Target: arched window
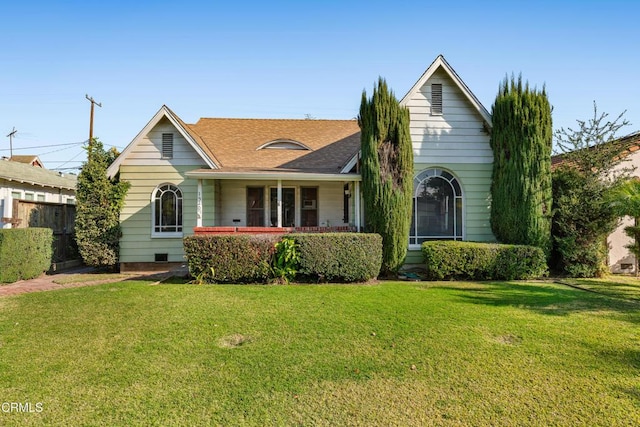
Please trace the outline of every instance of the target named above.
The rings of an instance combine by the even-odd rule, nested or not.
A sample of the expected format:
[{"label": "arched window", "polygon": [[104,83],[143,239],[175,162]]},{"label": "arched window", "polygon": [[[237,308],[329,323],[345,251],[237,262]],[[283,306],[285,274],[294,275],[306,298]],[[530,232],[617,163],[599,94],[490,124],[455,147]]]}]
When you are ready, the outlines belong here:
[{"label": "arched window", "polygon": [[463,240],[463,197],[461,187],[457,179],[450,173],[441,169],[426,169],[414,178],[413,211],[410,235],[410,244],[420,244],[427,240],[442,240],[446,239]]},{"label": "arched window", "polygon": [[182,195],[181,191],[177,186],[170,184],[162,184],[153,191],[152,198],[153,234],[171,237],[175,235],[181,235],[183,230],[183,222]]}]

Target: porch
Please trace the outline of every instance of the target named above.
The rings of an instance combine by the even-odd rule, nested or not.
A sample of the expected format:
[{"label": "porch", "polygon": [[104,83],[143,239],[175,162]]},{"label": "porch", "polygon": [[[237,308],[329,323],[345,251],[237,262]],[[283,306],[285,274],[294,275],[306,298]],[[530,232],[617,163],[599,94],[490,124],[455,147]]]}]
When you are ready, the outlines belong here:
[{"label": "porch", "polygon": [[189,178],[196,180],[196,223],[194,229],[194,234],[264,233],[269,234],[299,232],[340,232],[361,230],[362,218],[360,182],[361,178],[359,174],[326,174],[288,173],[278,172],[274,173],[218,172],[209,170],[205,173],[196,170],[187,174]]},{"label": "porch", "polygon": [[356,227],[348,226],[310,227],[237,227],[216,226],[212,227],[194,227],[194,234],[199,235],[245,234],[278,234],[301,233],[318,233],[341,232],[355,232],[357,231]]}]

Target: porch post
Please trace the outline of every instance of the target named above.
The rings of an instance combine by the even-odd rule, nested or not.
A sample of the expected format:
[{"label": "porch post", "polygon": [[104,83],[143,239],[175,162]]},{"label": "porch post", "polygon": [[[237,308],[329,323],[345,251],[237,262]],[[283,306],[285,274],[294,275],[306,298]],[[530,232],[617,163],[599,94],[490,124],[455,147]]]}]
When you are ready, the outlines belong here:
[{"label": "porch post", "polygon": [[356,231],[359,232],[361,231],[361,209],[360,184],[359,180],[354,182],[355,202],[355,219]]},{"label": "porch post", "polygon": [[198,178],[197,183],[197,199],[196,204],[197,202],[196,211],[196,226],[198,227],[202,227],[202,180]]},{"label": "porch post", "polygon": [[[11,218],[13,215],[12,209],[13,205],[13,198],[10,196],[6,196],[3,203],[4,209],[3,207],[3,212],[0,213],[3,217],[7,218]],[[4,223],[1,228],[12,228],[12,224],[10,223]]]},{"label": "porch post", "polygon": [[278,179],[277,184],[277,227],[282,227],[282,181]]},{"label": "porch post", "polygon": [[218,181],[216,180],[212,180],[211,183],[212,183],[211,187],[213,188],[211,189],[212,195],[212,221],[213,221],[211,225],[214,226],[219,225],[217,222],[216,201],[216,185]]}]

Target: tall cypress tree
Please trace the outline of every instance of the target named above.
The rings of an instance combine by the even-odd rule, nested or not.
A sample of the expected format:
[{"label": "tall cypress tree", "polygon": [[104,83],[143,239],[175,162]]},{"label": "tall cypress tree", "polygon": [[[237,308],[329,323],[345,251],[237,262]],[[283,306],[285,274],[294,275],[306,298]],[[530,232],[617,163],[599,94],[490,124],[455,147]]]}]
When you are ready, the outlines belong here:
[{"label": "tall cypress tree", "polygon": [[413,154],[409,128],[410,117],[408,109],[401,107],[393,92],[388,89],[386,81],[380,77],[370,100],[363,91],[358,121],[361,129],[361,168],[365,215],[368,230],[380,234],[383,239],[383,251],[382,274],[387,275],[398,271],[406,257],[411,219],[413,179]]},{"label": "tall cypress tree", "polygon": [[552,127],[551,108],[544,87],[541,92],[530,88],[528,83],[523,86],[521,75],[517,80],[512,76],[510,80],[506,78],[500,85],[498,94],[492,108],[492,116],[493,128],[490,142],[494,155],[492,187],[491,220],[492,229],[496,238],[503,243],[523,244],[539,246],[549,255],[551,244],[551,214],[552,198],[551,175]]},{"label": "tall cypress tree", "polygon": [[75,225],[76,239],[81,257],[87,265],[97,267],[113,267],[117,264],[119,256],[119,239],[121,235],[119,216],[123,206],[125,197],[130,185],[128,182],[119,181],[118,177],[112,180],[107,177],[106,171],[109,165],[114,161],[118,154],[114,149],[105,151],[101,142],[94,138],[87,148],[87,158],[78,177],[76,196],[77,200]]}]

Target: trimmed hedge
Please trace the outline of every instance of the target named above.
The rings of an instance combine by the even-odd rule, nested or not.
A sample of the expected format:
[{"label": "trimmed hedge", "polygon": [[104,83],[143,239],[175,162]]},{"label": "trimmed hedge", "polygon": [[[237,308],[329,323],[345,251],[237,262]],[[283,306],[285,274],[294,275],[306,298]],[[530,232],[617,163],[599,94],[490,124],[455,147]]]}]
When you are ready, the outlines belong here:
[{"label": "trimmed hedge", "polygon": [[53,233],[51,229],[47,228],[25,228],[23,229],[0,229],[0,283],[12,283],[19,280],[29,279],[34,278],[39,276],[50,268],[52,257]]},{"label": "trimmed hedge", "polygon": [[190,274],[199,281],[208,283],[212,282],[225,283],[241,283],[264,282],[271,276],[271,263],[274,251],[274,245],[280,236],[262,235],[251,235],[240,234],[236,235],[197,235],[184,237],[184,249],[188,262]]},{"label": "trimmed hedge", "polygon": [[382,264],[382,237],[377,234],[347,233],[295,233],[284,236],[278,235],[195,235],[184,238],[184,248],[191,276],[201,283],[245,283],[266,282],[271,279],[276,279],[274,263],[275,244],[283,238],[289,238],[295,241],[299,262],[295,267],[296,277],[309,281],[338,281],[347,282],[366,281],[377,277]]},{"label": "trimmed hedge", "polygon": [[452,280],[459,279],[482,280],[517,280],[541,277],[547,274],[546,258],[541,248],[531,246],[468,242],[452,241],[429,241],[422,244],[423,258],[426,264],[427,276],[430,280]]},{"label": "trimmed hedge", "polygon": [[298,250],[300,257],[298,273],[309,279],[317,281],[336,281],[353,282],[370,280],[378,276],[382,262],[382,238],[379,234],[359,233],[295,233],[288,235],[299,245]]}]

